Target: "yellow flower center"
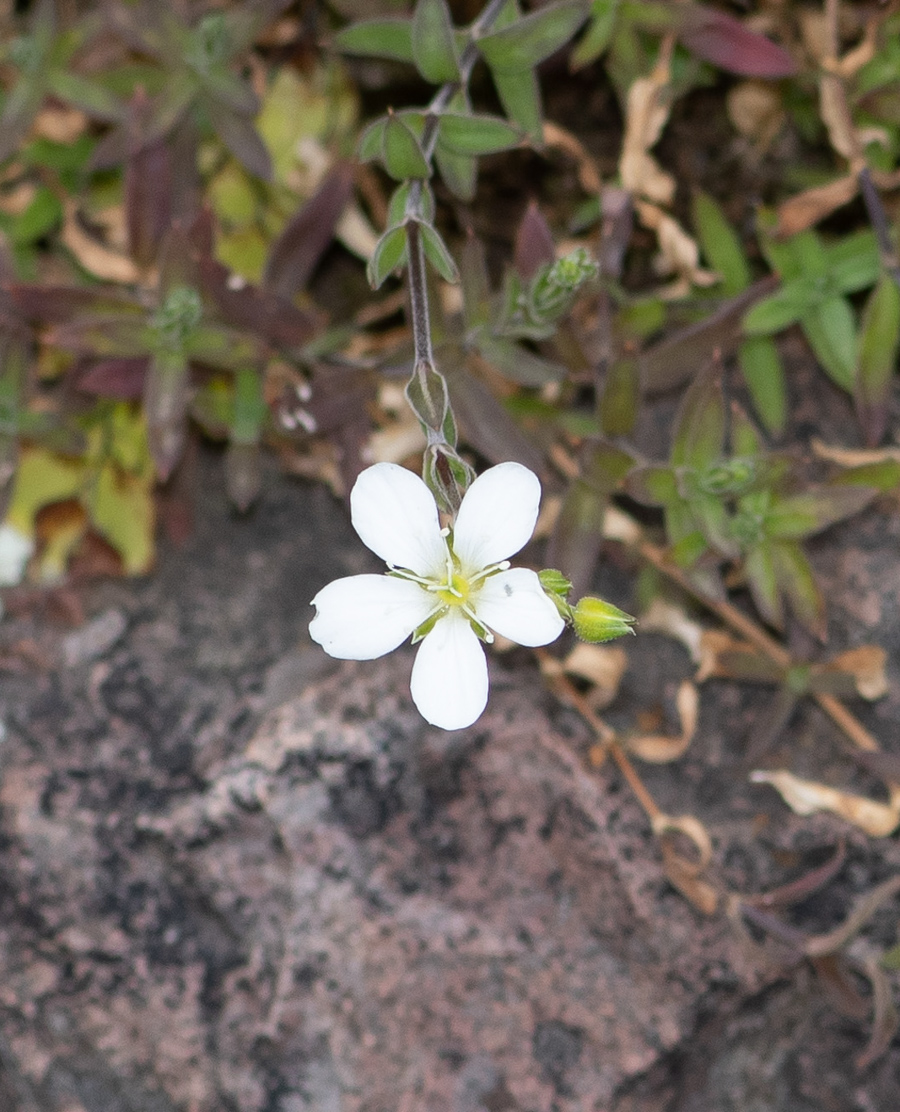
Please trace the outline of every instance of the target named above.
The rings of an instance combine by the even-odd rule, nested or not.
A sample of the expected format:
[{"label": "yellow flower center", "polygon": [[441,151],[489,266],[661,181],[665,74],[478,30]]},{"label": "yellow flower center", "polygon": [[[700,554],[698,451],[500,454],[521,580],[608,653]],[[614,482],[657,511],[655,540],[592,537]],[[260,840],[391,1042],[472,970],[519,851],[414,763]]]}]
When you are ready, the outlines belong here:
[{"label": "yellow flower center", "polygon": [[436,596],[447,605],[456,606],[462,606],[466,604],[471,594],[471,587],[468,579],[457,572],[453,572],[449,577],[446,585],[435,592]]}]

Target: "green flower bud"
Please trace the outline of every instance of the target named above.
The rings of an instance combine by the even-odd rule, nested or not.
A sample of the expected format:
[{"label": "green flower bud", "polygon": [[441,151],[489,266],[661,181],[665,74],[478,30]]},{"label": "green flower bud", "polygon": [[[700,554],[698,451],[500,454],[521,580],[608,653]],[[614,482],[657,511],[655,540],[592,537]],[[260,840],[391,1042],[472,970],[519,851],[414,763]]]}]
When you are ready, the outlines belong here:
[{"label": "green flower bud", "polygon": [[636,619],[613,605],[599,598],[587,596],[579,600],[573,610],[573,622],[576,635],[582,640],[593,643],[602,643],[616,638],[628,633],[634,633],[633,626]]},{"label": "green flower bud", "polygon": [[562,573],[555,569],[543,569],[538,574],[541,585],[546,593],[555,604],[560,615],[566,621],[572,621],[572,609],[565,598],[571,590],[573,585]]}]

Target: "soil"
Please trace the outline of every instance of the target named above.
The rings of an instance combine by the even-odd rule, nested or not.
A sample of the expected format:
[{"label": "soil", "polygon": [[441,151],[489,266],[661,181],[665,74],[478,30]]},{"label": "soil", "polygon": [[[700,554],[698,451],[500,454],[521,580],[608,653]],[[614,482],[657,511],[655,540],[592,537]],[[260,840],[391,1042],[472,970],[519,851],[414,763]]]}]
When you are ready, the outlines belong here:
[{"label": "soil", "polygon": [[[612,767],[586,772],[587,729],[543,688],[525,651],[493,657],[490,708],[473,728],[449,735],[425,726],[408,699],[409,650],[370,664],[331,662],[307,639],[308,599],[332,577],[376,567],[349,529],[344,507],[323,490],[271,474],[255,513],[240,519],[226,506],[216,458],[200,456],[195,529],[182,547],[164,546],[156,573],[140,582],[104,581],[68,589],[69,612],[81,607],[84,622],[68,625],[49,607],[8,599],[0,713],[6,729],[0,755],[0,1108],[14,1112],[827,1112],[891,1112],[900,1091],[900,1047],[895,1045],[864,1070],[854,1064],[869,1036],[869,1017],[844,1018],[808,966],[791,962],[721,913],[704,917],[669,884],[645,817]],[[723,683],[705,687],[699,735],[681,762],[641,771],[664,809],[697,814],[713,835],[716,866],[732,891],[756,891],[794,879],[846,843],[846,863],[823,891],[786,913],[792,924],[812,934],[834,928],[857,898],[900,866],[898,840],[871,841],[831,817],[798,818],[767,788],[748,784],[742,760],[767,693]],[[900,649],[896,565],[898,519],[875,509],[816,543],[814,555],[833,609],[831,649],[870,640],[889,649],[891,695],[859,712],[886,743],[900,718]],[[656,634],[630,639],[627,679],[611,714],[620,721],[666,699],[690,667],[680,646]],[[817,712],[803,710],[764,765],[862,783],[832,727]],[[881,908],[854,945],[860,958],[896,939],[896,905]],[[624,581],[609,552],[601,587]]]}]

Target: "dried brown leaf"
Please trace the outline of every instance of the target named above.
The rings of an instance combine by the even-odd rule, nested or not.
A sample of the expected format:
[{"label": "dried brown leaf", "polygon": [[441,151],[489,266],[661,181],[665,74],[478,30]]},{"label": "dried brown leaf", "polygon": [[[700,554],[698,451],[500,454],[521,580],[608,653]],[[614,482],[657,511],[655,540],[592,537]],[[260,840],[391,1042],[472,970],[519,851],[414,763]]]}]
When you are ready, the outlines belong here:
[{"label": "dried brown leaf", "polygon": [[[704,914],[713,915],[719,905],[719,893],[703,875],[712,860],[712,842],[706,829],[696,817],[691,815],[675,816],[659,813],[652,820],[653,833],[659,838],[667,875],[673,886]],[[691,859],[678,852],[673,840],[676,835],[683,835],[691,841],[696,851],[696,860]]]},{"label": "dried brown leaf", "polygon": [[749,80],[738,83],[728,92],[726,104],[729,118],[739,133],[752,142],[757,152],[764,152],[771,144],[781,129],[786,117],[780,90],[770,83],[756,80]]},{"label": "dried brown leaf", "polygon": [[610,704],[616,697],[627,665],[627,653],[619,646],[607,646],[578,643],[562,662],[563,669],[566,673],[588,681],[592,686],[590,693],[590,703],[594,709],[601,710]]},{"label": "dried brown leaf", "polygon": [[853,200],[858,191],[858,183],[856,174],[849,174],[824,185],[808,189],[788,199],[778,206],[777,213],[776,236],[787,238],[811,227],[839,208]]},{"label": "dried brown leaf", "polygon": [[[701,624],[689,616],[683,607],[667,599],[657,596],[640,616],[640,628],[642,633],[655,632],[664,634],[680,642],[688,652],[692,661],[702,667],[704,658],[703,640],[706,634],[714,631],[706,631]],[[699,683],[701,678],[699,674],[695,678]]]},{"label": "dried brown leaf", "polygon": [[676,698],[676,705],[679,716],[681,731],[678,736],[654,735],[639,735],[623,739],[623,744],[631,754],[649,763],[667,763],[680,758],[686,751],[696,731],[699,708],[699,699],[697,689],[691,681],[684,681],[680,684]]},{"label": "dried brown leaf", "polygon": [[795,776],[787,770],[755,770],[749,775],[753,783],[768,783],[780,793],[785,802],[795,813],[806,816],[824,811],[840,816],[873,837],[886,837],[893,833],[900,824],[900,799],[887,804],[812,781],[804,780]]},{"label": "dried brown leaf", "polygon": [[820,668],[822,672],[841,672],[852,676],[858,694],[865,699],[873,701],[883,697],[888,691],[886,672],[887,653],[880,646],[864,645],[844,652],[833,658]]},{"label": "dried brown leaf", "polygon": [[81,227],[75,202],[67,199],[64,206],[64,221],[60,240],[74,256],[83,269],[95,277],[110,281],[129,284],[137,283],[141,272],[129,257],[105,245],[90,235]]}]

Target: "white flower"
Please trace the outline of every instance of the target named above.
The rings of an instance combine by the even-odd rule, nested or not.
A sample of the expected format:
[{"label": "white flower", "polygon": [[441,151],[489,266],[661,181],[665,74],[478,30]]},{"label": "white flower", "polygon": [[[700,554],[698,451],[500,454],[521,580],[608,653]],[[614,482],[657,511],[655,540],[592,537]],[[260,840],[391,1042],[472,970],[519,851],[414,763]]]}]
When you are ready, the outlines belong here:
[{"label": "white flower", "polygon": [[519,551],[532,536],[540,500],[540,481],[529,469],[509,461],[486,470],[467,490],[451,531],[441,529],[436,502],[422,479],[394,463],[378,463],[361,473],[351,493],[351,520],[362,541],[390,566],[386,575],[366,574],[335,580],[313,598],[317,613],[310,625],[310,634],[330,655],[344,659],[375,659],[393,650],[412,634],[421,641],[412,672],[410,694],[425,720],[444,729],[458,729],[472,724],[484,710],[488,693],[487,662],[479,640],[492,642],[494,632],[528,647],[551,643],[562,631],[564,623],[533,570],[509,568],[508,557]]}]

